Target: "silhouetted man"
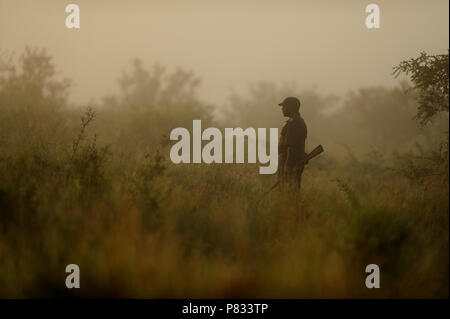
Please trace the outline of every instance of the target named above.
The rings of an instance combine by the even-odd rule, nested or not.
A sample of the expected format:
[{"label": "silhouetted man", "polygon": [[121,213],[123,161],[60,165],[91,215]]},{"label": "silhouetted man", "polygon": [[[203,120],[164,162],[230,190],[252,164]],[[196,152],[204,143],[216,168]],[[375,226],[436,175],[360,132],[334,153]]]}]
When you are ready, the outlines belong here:
[{"label": "silhouetted man", "polygon": [[299,112],[300,106],[300,101],[294,97],[286,97],[283,102],[279,104],[282,108],[283,115],[289,118],[282,129],[279,144],[279,162],[278,177],[281,186],[292,186],[300,188],[301,184],[301,176],[306,162],[305,143],[307,136],[307,128],[305,123]]}]

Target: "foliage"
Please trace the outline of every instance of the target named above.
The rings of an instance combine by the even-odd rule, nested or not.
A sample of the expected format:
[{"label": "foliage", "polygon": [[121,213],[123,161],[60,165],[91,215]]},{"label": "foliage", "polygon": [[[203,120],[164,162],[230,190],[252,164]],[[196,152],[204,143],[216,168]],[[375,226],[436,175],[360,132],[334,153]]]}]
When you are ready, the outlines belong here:
[{"label": "foliage", "polygon": [[449,54],[433,55],[429,55],[425,52],[422,52],[419,57],[404,61],[394,68],[394,75],[398,75],[403,72],[410,76],[414,86],[413,88],[418,92],[418,107],[417,118],[423,126],[433,119],[439,112],[449,112]]},{"label": "foliage", "polygon": [[[433,55],[427,55],[426,52],[422,52],[419,57],[404,61],[394,68],[394,74],[397,76],[403,72],[410,75],[414,90],[418,92],[418,106],[416,118],[424,126],[428,124],[437,117],[442,112],[449,113],[449,54]],[[448,184],[449,168],[449,152],[448,125],[446,132],[447,137],[441,141],[437,147],[428,151],[426,155],[420,146],[418,147],[420,152],[419,156],[410,156],[406,158],[403,156],[404,167],[402,169],[403,174],[414,180],[422,181],[425,176],[436,175]],[[448,113],[446,120],[448,122]]]}]

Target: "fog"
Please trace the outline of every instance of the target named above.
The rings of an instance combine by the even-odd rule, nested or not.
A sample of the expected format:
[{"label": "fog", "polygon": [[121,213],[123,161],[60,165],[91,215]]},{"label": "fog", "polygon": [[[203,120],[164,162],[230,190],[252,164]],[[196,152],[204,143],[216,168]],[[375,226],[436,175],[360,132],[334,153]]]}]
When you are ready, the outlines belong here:
[{"label": "fog", "polygon": [[64,8],[69,2],[44,0],[40,1],[0,0],[0,49],[2,55],[13,53],[19,55],[25,45],[44,47],[54,60],[60,74],[73,80],[70,99],[74,103],[83,103],[116,92],[118,78],[132,58],[140,58],[147,68],[156,63],[174,70],[178,66],[192,71],[203,80],[198,95],[204,101],[217,105],[225,103],[231,91],[245,92],[249,84],[262,80],[278,83],[292,82],[304,89],[314,88],[321,93],[341,94],[360,87],[381,85],[390,86],[399,81],[391,76],[392,67],[402,60],[415,56],[425,49],[431,54],[447,52],[448,46],[448,1],[377,1],[381,10],[381,29],[371,31],[365,27],[365,7],[370,1],[237,1],[94,1],[82,0],[72,1],[81,7],[81,29],[66,29]]},{"label": "fog", "polygon": [[[203,1],[71,0],[81,8],[81,29],[67,29],[65,7],[72,1],[0,0],[0,298],[427,298],[449,298],[449,183],[448,1],[377,1],[381,9],[381,29],[367,29],[365,7],[372,1]],[[300,113],[308,129],[289,123],[277,104],[287,96],[297,96],[301,101]],[[363,270],[373,262],[382,269],[382,289],[366,289]],[[82,268],[82,289],[65,289],[76,273],[66,274],[68,261]],[[233,138],[228,132],[253,131],[256,138]],[[403,77],[395,78],[392,73],[394,65]],[[315,149],[324,151],[312,158]]]}]

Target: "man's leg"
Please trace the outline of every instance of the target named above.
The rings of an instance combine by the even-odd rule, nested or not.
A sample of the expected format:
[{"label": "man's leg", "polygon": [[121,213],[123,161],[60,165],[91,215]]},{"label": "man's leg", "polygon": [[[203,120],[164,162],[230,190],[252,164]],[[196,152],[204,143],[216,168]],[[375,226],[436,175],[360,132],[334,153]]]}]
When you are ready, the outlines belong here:
[{"label": "man's leg", "polygon": [[299,168],[297,172],[297,187],[299,191],[301,188],[302,173],[303,173],[304,166],[303,166]]}]

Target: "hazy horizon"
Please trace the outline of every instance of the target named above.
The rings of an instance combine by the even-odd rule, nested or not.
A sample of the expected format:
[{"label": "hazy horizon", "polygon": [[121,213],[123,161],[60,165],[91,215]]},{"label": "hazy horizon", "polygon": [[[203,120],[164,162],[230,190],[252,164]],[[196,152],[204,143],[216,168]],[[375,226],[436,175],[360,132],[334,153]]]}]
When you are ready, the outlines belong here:
[{"label": "hazy horizon", "polygon": [[172,70],[178,66],[192,71],[202,80],[198,96],[204,101],[218,105],[224,104],[231,90],[246,92],[249,84],[259,81],[294,82],[302,89],[315,88],[323,94],[339,94],[365,86],[391,86],[398,82],[392,75],[392,67],[402,60],[414,57],[424,50],[431,54],[446,53],[448,49],[448,1],[377,1],[381,11],[381,29],[371,31],[365,27],[365,7],[370,1],[349,1],[344,3],[304,1],[230,1],[226,2],[194,1],[187,3],[180,1],[168,3],[161,1],[73,1],[81,7],[81,30],[67,30],[64,23],[67,15],[63,9],[69,3],[57,1],[20,1],[0,0],[0,52],[20,55],[26,45],[45,48],[53,58],[60,75],[72,79],[70,100],[78,104],[118,92],[117,79],[135,57],[141,59],[147,69],[157,63]]}]

